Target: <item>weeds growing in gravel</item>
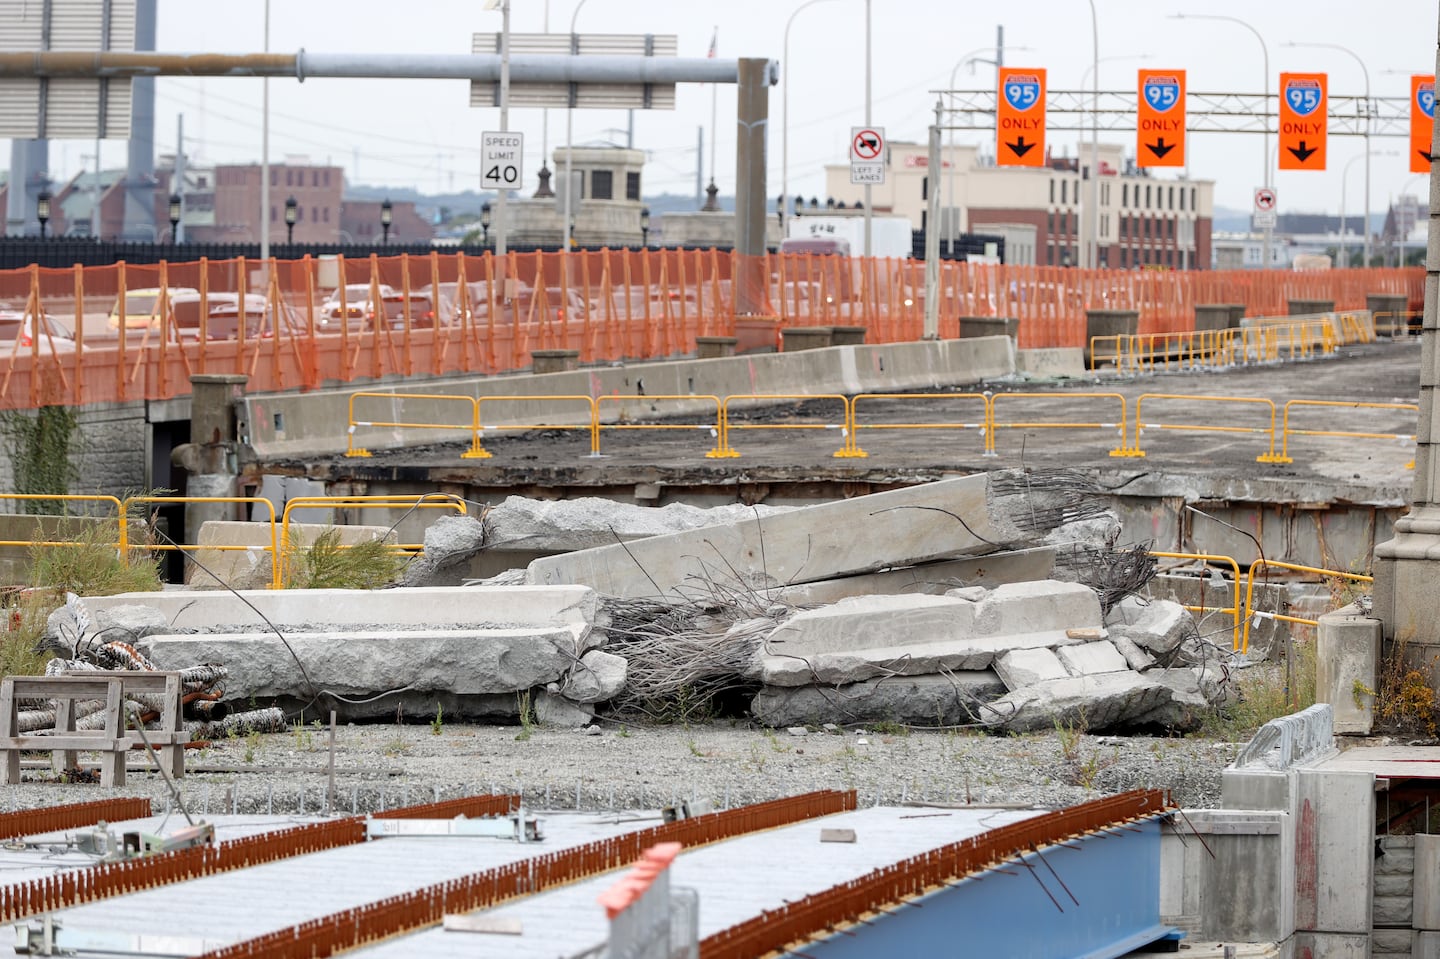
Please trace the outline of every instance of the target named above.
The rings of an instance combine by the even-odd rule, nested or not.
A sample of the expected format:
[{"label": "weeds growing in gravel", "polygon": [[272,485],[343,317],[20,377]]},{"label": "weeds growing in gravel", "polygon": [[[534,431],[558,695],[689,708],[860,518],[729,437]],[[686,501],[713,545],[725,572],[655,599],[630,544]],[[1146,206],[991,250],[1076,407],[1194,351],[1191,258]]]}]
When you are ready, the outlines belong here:
[{"label": "weeds growing in gravel", "polygon": [[520,742],[528,741],[532,736],[535,723],[530,691],[527,690],[517,694],[517,702],[521,727],[521,732],[514,737],[515,741]]},{"label": "weeds growing in gravel", "polygon": [[431,722],[431,727],[432,735],[438,736],[442,735],[443,729],[443,704],[437,704],[437,708],[435,717]]}]

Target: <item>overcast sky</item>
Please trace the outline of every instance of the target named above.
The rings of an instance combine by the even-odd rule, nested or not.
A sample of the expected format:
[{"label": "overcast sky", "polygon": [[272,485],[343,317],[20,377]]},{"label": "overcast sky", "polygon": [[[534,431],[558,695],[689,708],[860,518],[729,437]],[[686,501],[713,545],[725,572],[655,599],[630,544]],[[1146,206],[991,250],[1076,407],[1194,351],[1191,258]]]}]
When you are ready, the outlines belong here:
[{"label": "overcast sky", "polygon": [[[1410,75],[1435,69],[1437,0],[1093,0],[1098,15],[1100,89],[1134,91],[1137,68],[1185,68],[1191,92],[1262,92],[1261,42],[1240,23],[1169,19],[1177,11],[1239,17],[1260,33],[1268,47],[1272,94],[1281,71],[1327,72],[1332,96],[1364,93],[1360,63],[1341,50],[1286,47],[1287,42],[1342,44],[1365,62],[1373,96],[1407,98]],[[781,60],[782,87],[772,88],[768,194],[780,192],[783,84],[789,83],[789,177],[792,194],[822,194],[824,164],[846,162],[849,128],[865,119],[865,0],[819,0],[794,17],[788,62],[782,52],[785,24],[803,0],[585,0],[576,19],[577,33],[674,33],[682,56],[704,56],[715,33],[719,57],[768,57]],[[293,156],[345,166],[351,182],[416,187],[425,191],[477,188],[480,131],[498,128],[498,110],[470,109],[465,81],[271,80],[271,155],[276,162]],[[967,0],[883,0],[872,5],[872,123],[885,127],[889,140],[924,142],[935,96],[967,53],[990,58],[997,25],[1005,27],[1006,65],[1046,67],[1051,90],[1087,88],[1092,55],[1090,6],[1082,0],[1020,0],[984,4]],[[474,32],[498,32],[502,18],[478,0],[274,0],[271,5],[271,51],[466,53]],[[188,153],[205,163],[258,160],[261,128],[261,83],[258,79],[157,80],[157,153],[174,150],[177,114],[184,114]],[[706,129],[705,172],[710,170],[711,89],[690,85],[679,88],[677,110],[635,113],[635,144],[648,152],[645,192],[693,192],[698,128]],[[259,52],[264,46],[264,0],[159,0],[158,48],[170,52]],[[1208,133],[1190,137],[1190,176],[1216,180],[1216,204],[1248,209],[1262,174],[1260,135]],[[1331,136],[1326,172],[1275,172],[1281,212],[1339,212],[1344,166],[1364,151],[1362,138]],[[1389,198],[1402,192],[1424,195],[1422,182],[1409,173],[1404,138],[1372,138],[1372,211],[1383,211]],[[512,0],[512,31],[543,32],[566,33],[577,8],[573,0]],[[727,84],[718,89],[717,180],[725,193],[733,191],[735,87]],[[624,111],[576,111],[574,143],[625,143]],[[541,110],[511,110],[509,127],[526,133],[525,192],[532,192],[542,148]],[[56,179],[79,168],[92,143],[71,141],[52,145],[51,166]],[[993,89],[993,66],[959,69],[956,88]],[[1346,177],[1346,209],[1360,211],[1364,161],[1356,161]],[[549,112],[550,150],[564,142],[565,112]],[[1076,151],[1076,134],[1051,132],[1051,149]],[[993,133],[958,133],[957,142],[978,143],[993,153]],[[122,163],[123,143],[103,146],[106,165]],[[1134,134],[1101,134],[1134,152]]]}]

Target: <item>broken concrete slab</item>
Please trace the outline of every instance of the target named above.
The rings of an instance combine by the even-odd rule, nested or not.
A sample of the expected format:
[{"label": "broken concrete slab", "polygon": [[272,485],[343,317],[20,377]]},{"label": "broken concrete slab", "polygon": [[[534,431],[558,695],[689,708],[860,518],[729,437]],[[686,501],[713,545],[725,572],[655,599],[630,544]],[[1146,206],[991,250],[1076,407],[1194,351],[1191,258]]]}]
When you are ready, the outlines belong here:
[{"label": "broken concrete slab", "polygon": [[1124,635],[1112,634],[1109,639],[1123,657],[1130,668],[1142,672],[1151,668],[1156,664],[1156,658]]},{"label": "broken concrete slab", "polygon": [[1031,504],[1016,471],[997,471],[836,501],[727,525],[694,530],[537,559],[528,566],[528,581],[537,584],[583,583],[613,597],[683,599],[715,581],[756,591],[950,558],[985,554],[1030,544],[1042,531],[1026,531],[1023,518]]},{"label": "broken concrete slab", "polygon": [[817,609],[799,611],[770,633],[765,645],[766,653],[809,658],[818,654],[852,652],[870,648],[943,641],[964,638],[974,633],[974,618],[977,604],[949,597],[920,594],[905,596],[869,596],[851,597]]},{"label": "broken concrete slab", "polygon": [[1142,648],[1158,655],[1170,654],[1187,638],[1195,635],[1195,626],[1189,611],[1179,604],[1166,600],[1147,600],[1129,595],[1116,605],[1105,618],[1105,625],[1113,636],[1123,636]]},{"label": "broken concrete slab", "polygon": [[169,632],[173,629],[163,613],[151,606],[139,603],[94,608],[87,599],[82,603],[91,620],[82,638],[70,609],[64,605],[52,612],[47,619],[44,641],[46,646],[58,649],[72,649],[78,640],[94,638],[100,642],[120,641],[133,644],[146,637],[158,633]]},{"label": "broken concrete slab", "polygon": [[423,552],[406,567],[401,578],[401,585],[408,587],[427,586],[459,586],[470,574],[470,560],[486,546],[487,534],[485,522],[468,515],[442,515],[427,527],[424,534]]},{"label": "broken concrete slab", "polygon": [[[287,631],[283,642],[275,633],[215,633],[149,636],[138,648],[163,670],[209,663],[224,663],[230,672],[226,684],[234,699],[280,700],[283,704],[312,703],[317,693],[332,692],[348,698],[372,697],[379,692],[404,688],[419,694],[439,692],[461,695],[507,694],[557,681],[572,664],[582,626],[404,630]],[[333,699],[339,713],[352,718],[349,704]],[[380,716],[395,709],[380,700]]]},{"label": "broken concrete slab", "polygon": [[976,630],[987,635],[1039,632],[1053,629],[1099,627],[1102,622],[1099,600],[1094,590],[1081,584],[1048,580],[1004,584],[991,591],[977,604],[974,621]]},{"label": "broken concrete slab", "polygon": [[781,587],[769,592],[768,599],[797,606],[809,606],[835,602],[846,597],[882,594],[913,594],[950,595],[975,601],[982,597],[986,587],[994,587],[1007,583],[1050,579],[1054,568],[1054,550],[1049,546],[987,554],[982,557],[948,560]]},{"label": "broken concrete slab", "polygon": [[822,653],[802,657],[783,653],[763,653],[745,675],[770,686],[801,686],[813,683],[846,684],[884,676],[913,676],[961,670],[984,670],[990,668],[997,656],[1015,649],[1049,648],[1082,642],[1068,637],[1063,631],[997,636],[968,637],[903,645]]},{"label": "broken concrete slab", "polygon": [[751,712],[758,722],[774,727],[802,724],[821,725],[828,719],[849,723],[895,722],[910,725],[961,725],[978,721],[978,705],[1004,693],[1004,687],[995,673],[989,670],[955,672],[945,676],[928,675],[875,679],[832,687],[805,686],[796,688],[764,687],[751,703]]},{"label": "broken concrete slab", "polygon": [[991,702],[983,712],[982,721],[988,726],[1016,732],[1026,732],[1053,729],[1058,725],[1094,731],[1127,726],[1172,701],[1173,690],[1165,684],[1130,671],[1041,682],[1009,693]]},{"label": "broken concrete slab", "polygon": [[273,578],[272,547],[279,549],[282,559],[286,549],[307,548],[320,535],[331,530],[339,530],[339,544],[349,546],[378,539],[396,540],[389,527],[361,525],[332,526],[321,524],[289,523],[285,542],[272,542],[272,529],[278,540],[280,531],[267,522],[212,521],[203,523],[196,541],[199,548],[187,554],[186,582],[193,590],[262,589],[270,587]]},{"label": "broken concrete slab", "polygon": [[682,503],[672,503],[662,507],[644,506],[595,497],[579,497],[562,500],[540,500],[511,496],[486,511],[486,522],[494,532],[491,550],[498,552],[514,550],[553,554],[613,545],[618,541],[629,541],[678,532],[763,518],[791,511],[793,507],[733,504],[704,508]]},{"label": "broken concrete slab", "polygon": [[535,694],[533,702],[534,716],[539,725],[564,728],[582,728],[588,726],[594,718],[594,710],[559,696],[541,690]]},{"label": "broken concrete slab", "polygon": [[591,625],[602,621],[598,596],[587,587],[483,586],[475,587],[421,587],[398,593],[391,590],[242,590],[239,596],[226,592],[193,593],[181,591],[130,593],[83,599],[93,618],[103,610],[126,604],[141,604],[158,610],[173,627],[180,629],[232,628],[254,623],[256,629],[266,628],[262,616],[278,626],[311,624],[350,625],[392,624],[401,629],[411,624],[438,627],[461,625]]},{"label": "broken concrete slab", "polygon": [[1070,676],[1085,676],[1126,671],[1130,669],[1129,665],[1113,644],[1106,640],[1099,640],[1056,649],[1056,655]]},{"label": "broken concrete slab", "polygon": [[1148,670],[1145,674],[1146,678],[1163,683],[1172,689],[1172,700],[1150,712],[1136,718],[1135,725],[1154,725],[1177,730],[1191,730],[1199,727],[1205,715],[1227,700],[1228,691],[1218,670],[1193,667],[1174,667]]},{"label": "broken concrete slab", "polygon": [[616,697],[624,688],[627,671],[627,662],[624,658],[593,648],[584,654],[562,683],[557,693],[572,701],[579,703],[593,703],[606,702]]},{"label": "broken concrete slab", "polygon": [[1070,675],[1055,652],[1048,648],[1011,649],[995,657],[993,669],[1008,690],[1019,689],[1042,681],[1065,678]]}]

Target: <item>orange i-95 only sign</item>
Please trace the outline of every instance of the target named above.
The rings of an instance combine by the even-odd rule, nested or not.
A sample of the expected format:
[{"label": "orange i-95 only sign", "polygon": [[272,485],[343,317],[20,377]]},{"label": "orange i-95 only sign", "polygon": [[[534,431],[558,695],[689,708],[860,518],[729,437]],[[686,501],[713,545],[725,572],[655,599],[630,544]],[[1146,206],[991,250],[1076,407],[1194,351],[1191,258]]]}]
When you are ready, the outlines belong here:
[{"label": "orange i-95 only sign", "polygon": [[1435,75],[1411,75],[1411,98],[1409,106],[1410,129],[1409,171],[1424,174],[1431,172],[1432,144],[1435,103]]},{"label": "orange i-95 only sign", "polygon": [[1326,143],[1328,128],[1327,75],[1322,73],[1281,73],[1280,78],[1279,124],[1280,128],[1278,167],[1282,170],[1302,170],[1323,171],[1326,166]]},{"label": "orange i-95 only sign", "polygon": [[1185,139],[1186,117],[1185,94],[1185,72],[1181,70],[1138,70],[1137,165],[1141,167],[1185,167]]},{"label": "orange i-95 only sign", "polygon": [[1045,161],[1046,70],[1042,69],[1012,68],[1002,67],[999,71],[999,87],[997,91],[996,152],[998,166],[1044,167]]}]

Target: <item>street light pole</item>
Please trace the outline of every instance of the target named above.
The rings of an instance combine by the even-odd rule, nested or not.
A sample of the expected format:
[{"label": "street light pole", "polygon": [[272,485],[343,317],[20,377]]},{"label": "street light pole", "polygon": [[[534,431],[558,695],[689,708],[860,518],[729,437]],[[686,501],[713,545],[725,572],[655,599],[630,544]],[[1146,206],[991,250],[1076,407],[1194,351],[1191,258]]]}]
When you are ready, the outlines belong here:
[{"label": "street light pole", "polygon": [[[978,48],[968,52],[957,61],[951,72],[949,90],[954,92],[956,85],[956,76],[960,68],[967,63],[973,64],[978,62],[994,65],[997,69],[997,95],[998,93],[998,69],[1003,66],[1004,47],[997,45]],[[945,163],[949,162],[950,166],[943,178],[937,172],[935,180],[937,190],[943,183],[945,188],[943,192],[944,197],[956,210],[958,218],[958,208],[955,204],[955,178],[954,148],[955,131],[953,125],[948,128],[947,147],[948,162],[943,156],[940,162],[943,172]],[[954,235],[958,230],[959,223],[955,223],[946,231],[947,253],[953,256],[954,248]],[[976,55],[991,52],[997,54],[993,60],[988,60]],[[1008,48],[1017,51],[1027,51],[1032,48],[1024,46]],[[940,216],[943,217],[944,206],[942,202]]]},{"label": "street light pole", "polygon": [[[1172,19],[1188,19],[1225,21],[1237,24],[1250,31],[1261,45],[1264,76],[1264,148],[1262,154],[1262,185],[1268,189],[1272,187],[1272,165],[1269,160],[1270,152],[1270,120],[1269,116],[1270,74],[1268,62],[1268,48],[1262,35],[1249,23],[1236,17],[1210,14],[1188,14],[1178,13],[1171,16]],[[1270,255],[1273,236],[1273,227],[1266,227],[1263,232],[1263,256],[1262,269],[1268,269],[1270,265]]]},{"label": "street light pole", "polygon": [[[871,92],[872,65],[871,50],[871,0],[865,0],[865,111],[864,122],[867,129],[871,127],[871,107],[872,103]],[[872,255],[872,214],[873,206],[872,185],[867,181],[864,187],[864,256],[868,258]]]},{"label": "street light pole", "polygon": [[[565,178],[564,183],[563,224],[562,248],[568,252],[572,242],[573,176],[573,116],[576,86],[572,82],[567,93]],[[578,0],[572,14],[569,31],[570,55],[578,55],[578,38],[576,34],[576,22],[578,15],[586,0]]]},{"label": "street light pole", "polygon": [[1363,135],[1365,164],[1364,179],[1363,250],[1364,266],[1370,266],[1371,248],[1371,232],[1369,227],[1371,171],[1370,167],[1371,147],[1371,132],[1373,124],[1373,113],[1370,90],[1370,80],[1367,68],[1362,58],[1345,46],[1331,43],[1291,42],[1284,45],[1291,47],[1326,48],[1340,51],[1352,57],[1359,65],[1362,71],[1365,87],[1366,121]]},{"label": "street light pole", "polygon": [[788,44],[791,26],[800,12],[812,5],[829,0],[807,0],[794,10],[787,20],[783,35],[782,52],[783,87],[782,94],[782,183],[780,221],[782,238],[786,227],[786,207],[789,201],[788,182],[788,96],[791,74],[788,53]]},{"label": "street light pole", "polygon": [[1089,204],[1090,210],[1087,226],[1087,240],[1088,254],[1082,258],[1085,266],[1092,269],[1098,267],[1099,213],[1098,123],[1098,67],[1100,60],[1098,52],[1098,20],[1094,0],[1089,0],[1092,23],[1092,66],[1094,73],[1092,84],[1091,148]]}]

